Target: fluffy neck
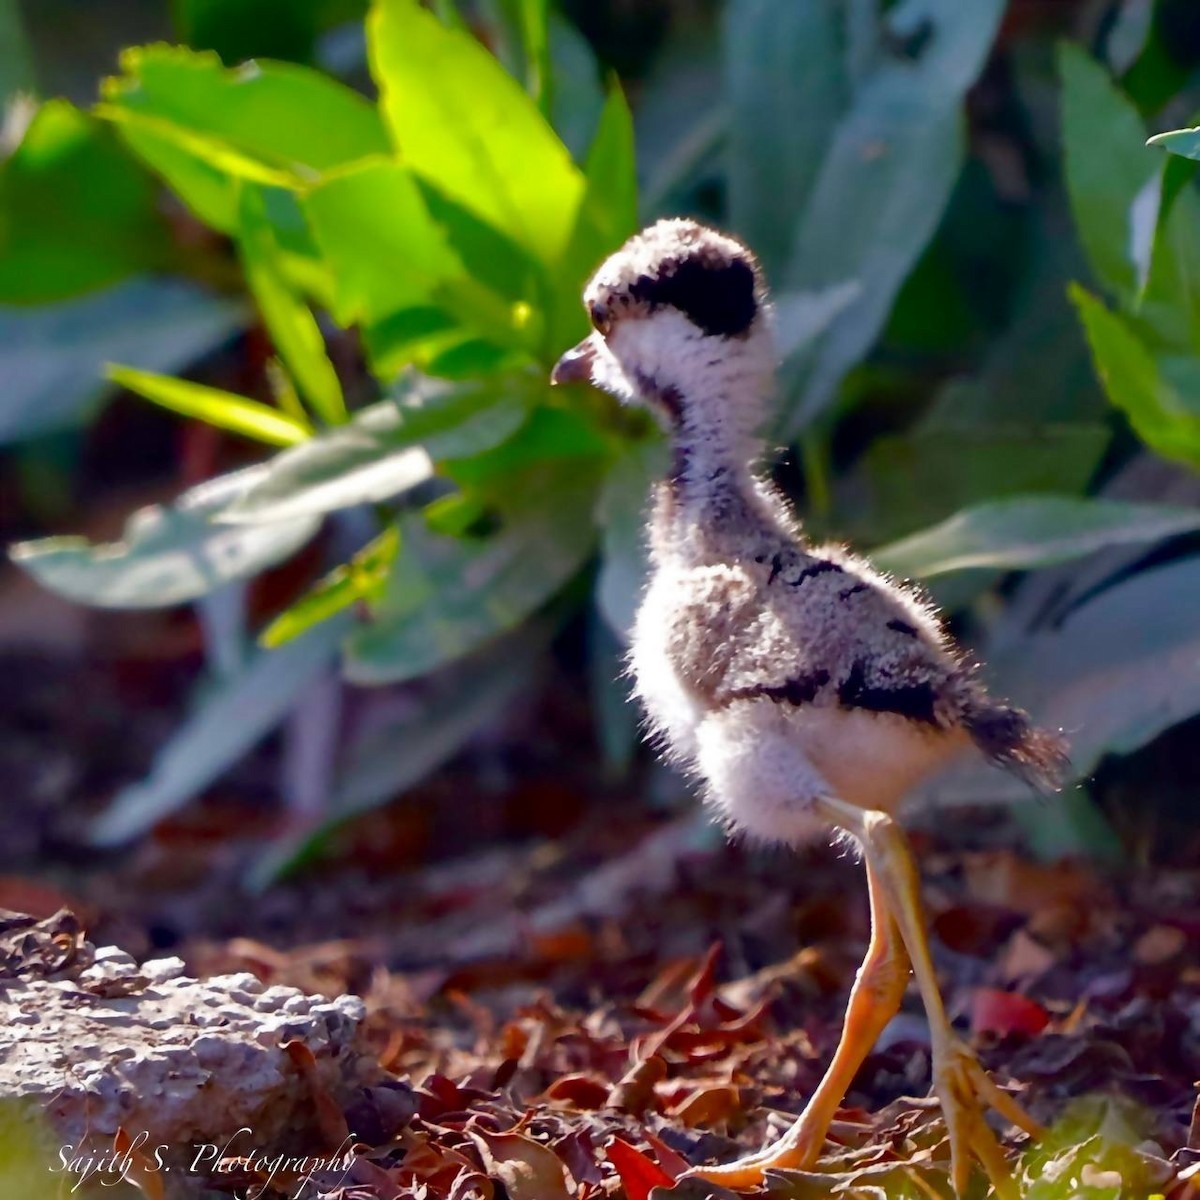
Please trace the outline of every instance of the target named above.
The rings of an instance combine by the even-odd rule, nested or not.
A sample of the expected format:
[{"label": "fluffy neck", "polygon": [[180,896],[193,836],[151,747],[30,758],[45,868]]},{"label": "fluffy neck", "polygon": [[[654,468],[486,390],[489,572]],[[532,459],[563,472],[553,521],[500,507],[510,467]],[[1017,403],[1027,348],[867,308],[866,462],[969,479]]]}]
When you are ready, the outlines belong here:
[{"label": "fluffy neck", "polygon": [[[741,354],[706,364],[707,369],[689,381],[691,387],[659,387],[646,397],[662,416],[671,444],[671,466],[665,479],[657,486],[651,529],[652,546],[657,558],[672,557],[698,561],[727,558],[739,541],[765,525],[774,526],[787,519],[771,487],[757,474],[765,447],[757,432],[771,380],[769,371],[758,370],[753,346]],[[645,380],[645,392],[650,393],[653,387]]]}]

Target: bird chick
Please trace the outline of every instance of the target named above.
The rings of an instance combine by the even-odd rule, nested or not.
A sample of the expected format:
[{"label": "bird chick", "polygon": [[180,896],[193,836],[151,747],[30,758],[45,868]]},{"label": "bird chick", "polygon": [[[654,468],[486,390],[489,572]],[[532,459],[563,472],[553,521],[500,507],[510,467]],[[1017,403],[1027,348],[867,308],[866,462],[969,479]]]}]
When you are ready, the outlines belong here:
[{"label": "bird chick", "polygon": [[810,1166],[855,1070],[900,1002],[911,964],[930,1018],[936,1089],[950,1132],[955,1187],[963,1192],[972,1156],[983,1164],[1001,1195],[1013,1194],[1001,1152],[981,1113],[985,1103],[1032,1133],[1038,1126],[990,1080],[947,1022],[933,973],[916,875],[906,840],[891,815],[907,790],[968,748],[1042,786],[1054,787],[1066,760],[1061,738],[1035,727],[1023,711],[991,699],[967,656],[948,637],[927,601],[840,546],[808,544],[787,504],[759,469],[765,449],[758,435],[772,391],[776,363],[765,282],[753,254],[737,240],[690,220],[662,220],[631,239],[596,270],[583,296],[594,331],[556,364],[553,382],[585,381],[655,413],[671,441],[671,466],[656,489],[649,524],[651,575],[632,631],[630,661],[636,692],[666,753],[702,782],[709,802],[731,829],[765,842],[798,843],[833,824],[861,845],[871,895],[873,938],[850,1000],[843,1036],[828,1073],[798,1121],[779,1143],[734,1164],[696,1172],[728,1186],[755,1185],[770,1166]]}]

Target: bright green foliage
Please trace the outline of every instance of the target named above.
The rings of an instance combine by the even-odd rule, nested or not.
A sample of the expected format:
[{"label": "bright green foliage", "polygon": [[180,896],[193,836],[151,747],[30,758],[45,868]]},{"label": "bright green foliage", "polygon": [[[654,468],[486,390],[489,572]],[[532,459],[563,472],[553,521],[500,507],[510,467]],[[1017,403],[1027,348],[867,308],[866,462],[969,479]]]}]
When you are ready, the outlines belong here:
[{"label": "bright green foliage", "polygon": [[551,270],[559,263],[570,238],[584,190],[583,175],[534,103],[482,45],[460,31],[448,29],[414,0],[380,0],[370,17],[369,38],[373,74],[380,88],[382,110],[399,156],[417,175],[522,248],[526,254]]},{"label": "bright green foliage", "polygon": [[[1098,372],[1111,402],[1123,411],[1140,437],[1160,454],[1200,468],[1200,405],[1194,385],[1200,381],[1200,362],[1176,359],[1157,362],[1130,322],[1105,307],[1103,303],[1078,286],[1071,293],[1083,320]],[[1190,370],[1186,388],[1177,388],[1168,370],[1172,364],[1180,375]]]},{"label": "bright green foliage", "polygon": [[315,414],[327,424],[341,424],[348,419],[345,402],[337,375],[327,355],[322,335],[313,313],[289,285],[281,266],[282,253],[278,238],[268,218],[262,190],[250,184],[240,187],[238,213],[238,239],[247,281],[280,356]]},{"label": "bright green foliage", "polygon": [[[44,105],[0,175],[0,302],[59,300],[116,283],[113,308],[45,383],[42,352],[0,351],[12,373],[0,431],[15,436],[80,409],[92,362],[117,359],[111,380],[165,408],[277,449],[269,461],[139,515],[113,546],[62,538],[18,547],[15,557],[44,584],[84,602],[131,607],[233,597],[237,585],[330,527],[321,579],[265,627],[242,668],[211,686],[146,783],[125,791],[100,830],[108,841],[131,836],[208,784],[335,667],[360,684],[428,677],[431,706],[378,743],[350,748],[333,813],[284,845],[261,879],[307,852],[321,828],[412,783],[497,711],[526,677],[505,655],[530,664],[595,574],[596,644],[611,667],[646,571],[641,522],[665,449],[649,424],[582,389],[549,390],[550,364],[588,328],[579,293],[592,268],[652,213],[639,211],[634,115],[615,81],[606,87],[589,46],[545,0],[494,0],[479,38],[452,3],[373,0],[365,26],[377,103],[312,66],[319,32],[366,7],[358,0],[301,0],[278,7],[278,28],[255,30],[232,0],[174,0],[178,28],[197,49],[157,45],[127,49],[93,116],[56,100]],[[1185,464],[1200,464],[1200,205],[1193,183],[1194,130],[1157,138],[1173,155],[1146,150],[1139,110],[1080,47],[1059,53],[1066,191],[1088,265],[1106,300],[1063,285],[1080,270],[1052,203],[1028,220],[1026,263],[1015,267],[971,227],[1002,223],[996,207],[976,206],[983,170],[968,158],[964,98],[985,64],[1005,8],[1003,0],[899,0],[898,4],[727,0],[717,41],[671,49],[640,90],[636,130],[651,195],[715,218],[755,246],[774,289],[777,346],[784,361],[775,433],[798,442],[810,525],[878,547],[882,566],[935,580],[940,599],[966,607],[1006,570],[1035,571],[999,604],[977,606],[983,655],[992,632],[997,685],[1063,724],[1109,666],[1128,682],[1121,705],[1087,712],[1079,769],[1200,706],[1187,684],[1138,685],[1134,659],[1107,662],[1095,647],[1132,615],[1155,631],[1144,658],[1160,665],[1194,650],[1191,626],[1131,568],[1149,546],[1200,528],[1192,510],[1087,497],[1130,447],[1112,436],[1116,410],[1151,449]],[[252,310],[272,342],[271,404],[174,377]],[[161,284],[133,277],[158,268],[193,271],[247,296],[153,324]],[[149,170],[237,253],[201,259],[172,244]],[[605,740],[615,761],[627,755],[630,733],[607,688]],[[75,310],[45,309],[47,336],[77,335]],[[371,379],[338,374],[352,345],[361,344]],[[1068,682],[1055,691],[1038,672],[1050,661]],[[1156,568],[1189,578],[1194,558]],[[129,341],[142,321],[154,354]],[[235,61],[268,50],[294,61]],[[0,311],[0,331],[31,328]],[[1089,376],[1089,347],[1110,408]]]},{"label": "bright green foliage", "polygon": [[195,418],[227,431],[277,446],[290,446],[306,440],[312,434],[309,426],[266,405],[214,388],[174,378],[112,365],[107,373],[113,382],[182,416]]}]

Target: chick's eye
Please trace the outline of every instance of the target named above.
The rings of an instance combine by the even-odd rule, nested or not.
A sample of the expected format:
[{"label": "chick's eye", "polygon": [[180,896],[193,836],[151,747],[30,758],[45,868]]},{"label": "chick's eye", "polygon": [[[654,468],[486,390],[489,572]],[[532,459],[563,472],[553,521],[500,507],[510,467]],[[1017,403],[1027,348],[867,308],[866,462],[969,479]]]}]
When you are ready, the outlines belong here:
[{"label": "chick's eye", "polygon": [[612,327],[612,319],[609,309],[601,303],[591,305],[589,314],[592,323],[596,330],[603,336],[607,336]]}]

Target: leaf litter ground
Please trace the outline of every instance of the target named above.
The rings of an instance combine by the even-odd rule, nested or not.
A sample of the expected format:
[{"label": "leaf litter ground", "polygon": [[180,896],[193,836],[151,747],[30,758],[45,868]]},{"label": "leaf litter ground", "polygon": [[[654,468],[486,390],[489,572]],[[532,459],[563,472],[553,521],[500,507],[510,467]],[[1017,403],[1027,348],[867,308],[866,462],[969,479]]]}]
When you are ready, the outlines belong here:
[{"label": "leaf litter ground", "polygon": [[[410,798],[351,829],[320,868],[252,900],[235,887],[249,851],[267,834],[257,764],[133,851],[101,861],[72,843],[72,823],[54,805],[20,813],[25,852],[8,858],[0,906],[51,909],[66,901],[86,918],[91,937],[143,955],[180,952],[198,975],[250,969],[263,979],[333,995],[356,991],[368,1004],[367,1034],[388,1077],[342,1109],[314,1090],[320,1154],[351,1134],[362,1149],[349,1176],[325,1181],[342,1200],[411,1196],[427,1200],[591,1200],[607,1196],[647,1200],[694,1163],[735,1158],[782,1130],[812,1091],[838,1038],[843,1003],[868,938],[866,892],[859,864],[821,846],[790,855],[725,846],[697,814],[649,817],[637,787],[563,779],[561,756],[540,750],[524,730],[521,762],[502,749],[509,772],[489,792],[486,751],[450,769]],[[1037,1148],[1006,1130],[1012,1160],[1027,1197],[1192,1197],[1200,1164],[1200,1125],[1192,1118],[1200,1060],[1200,871],[1103,872],[1082,865],[1030,863],[1004,815],[940,814],[936,833],[915,833],[947,1006],[1002,1084],[1013,1088],[1052,1134]],[[938,1106],[929,1100],[928,1030],[914,992],[857,1075],[816,1167],[769,1177],[764,1194],[779,1197],[949,1197],[947,1144]],[[115,737],[100,671],[70,733],[77,742]],[[54,763],[30,736],[22,759],[0,763],[5,774]],[[679,1200],[727,1192],[683,1181]],[[22,792],[45,798],[59,785],[45,781]],[[223,1177],[230,1189],[256,1183],[235,1174]]]}]

